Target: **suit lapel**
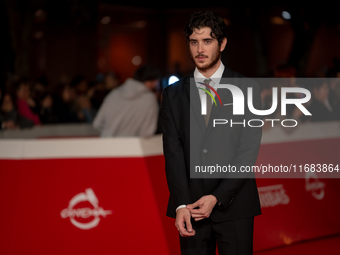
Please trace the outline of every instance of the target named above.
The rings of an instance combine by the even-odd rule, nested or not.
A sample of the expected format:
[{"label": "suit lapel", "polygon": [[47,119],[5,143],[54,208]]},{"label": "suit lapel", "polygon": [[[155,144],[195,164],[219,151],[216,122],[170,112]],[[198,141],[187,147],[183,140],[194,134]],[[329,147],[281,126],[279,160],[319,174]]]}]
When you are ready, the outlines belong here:
[{"label": "suit lapel", "polygon": [[[203,114],[202,116],[201,113],[201,104],[198,90],[194,81],[194,77],[192,72],[188,77],[187,77],[185,86],[187,94],[188,97],[190,102],[191,108],[190,115],[193,113],[194,117],[196,120],[199,126],[202,133],[202,135],[204,135],[206,131],[206,127]],[[190,116],[190,120],[191,122],[193,120],[193,116]]]},{"label": "suit lapel", "polygon": [[[232,93],[227,89],[218,89],[217,92],[220,96],[222,103],[222,106],[221,106],[217,100],[217,106],[213,105],[208,126],[206,128],[204,117],[201,113],[201,103],[198,90],[194,81],[194,76],[192,72],[187,78],[185,86],[186,90],[190,103],[192,109],[191,109],[193,113],[202,133],[205,137],[204,140],[208,137],[210,132],[212,128],[212,120],[217,117],[220,110],[223,105],[224,102],[225,104],[228,100],[227,99]],[[232,84],[234,79],[232,71],[229,68],[225,67],[220,83],[221,84]]]},{"label": "suit lapel", "polygon": [[[216,107],[213,103],[212,111],[210,117],[208,126],[205,133],[205,139],[203,140],[206,140],[210,133],[213,125],[213,121],[212,120],[216,118],[218,116],[219,112],[223,106],[223,104],[228,102],[229,103],[228,97],[231,96],[231,92],[227,89],[217,89],[217,93],[218,93],[220,97],[222,102],[222,107],[218,102]],[[229,68],[225,67],[223,74],[221,78],[220,84],[233,84],[233,77],[234,79],[232,72]]]}]

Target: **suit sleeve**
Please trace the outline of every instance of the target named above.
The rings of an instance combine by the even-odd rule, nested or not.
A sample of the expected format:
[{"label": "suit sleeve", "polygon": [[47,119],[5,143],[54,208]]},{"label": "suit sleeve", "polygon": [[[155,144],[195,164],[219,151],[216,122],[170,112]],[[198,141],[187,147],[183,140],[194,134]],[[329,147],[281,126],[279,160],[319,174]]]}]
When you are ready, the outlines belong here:
[{"label": "suit sleeve", "polygon": [[[246,122],[245,127],[242,128],[237,145],[235,154],[230,165],[235,166],[237,170],[240,170],[241,166],[254,166],[256,162],[260,146],[262,135],[262,127],[251,127],[247,124],[249,119],[258,119],[260,118],[249,111],[248,107],[245,107],[246,111],[245,118],[244,118]],[[211,193],[213,195],[214,195],[221,204],[223,208],[227,207],[237,195],[238,190],[240,189],[247,178],[255,178],[254,173],[243,173],[237,172],[235,178],[228,178],[222,179],[219,183]],[[253,104],[256,109],[262,109],[262,104],[259,85],[255,84],[253,87]]]},{"label": "suit sleeve", "polygon": [[166,88],[163,93],[162,105],[161,110],[161,122],[163,134],[163,149],[165,160],[165,168],[167,181],[171,199],[170,203],[173,203],[174,209],[181,205],[186,205],[191,203],[186,165],[184,152],[183,143],[180,138],[179,133],[175,124],[170,101],[167,92]]}]

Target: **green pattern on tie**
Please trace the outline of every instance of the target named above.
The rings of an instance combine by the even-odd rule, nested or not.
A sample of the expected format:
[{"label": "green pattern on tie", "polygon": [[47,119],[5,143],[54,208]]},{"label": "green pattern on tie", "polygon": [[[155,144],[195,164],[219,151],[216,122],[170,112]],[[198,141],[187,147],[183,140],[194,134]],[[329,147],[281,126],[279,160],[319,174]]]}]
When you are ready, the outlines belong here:
[{"label": "green pattern on tie", "polygon": [[[207,111],[205,117],[204,115],[206,126],[208,126],[210,115],[212,107],[212,99],[209,94],[205,92],[205,93],[207,97]],[[207,79],[203,81],[205,84],[210,85],[211,79]],[[207,89],[210,93],[211,92],[210,88],[207,87]]]}]

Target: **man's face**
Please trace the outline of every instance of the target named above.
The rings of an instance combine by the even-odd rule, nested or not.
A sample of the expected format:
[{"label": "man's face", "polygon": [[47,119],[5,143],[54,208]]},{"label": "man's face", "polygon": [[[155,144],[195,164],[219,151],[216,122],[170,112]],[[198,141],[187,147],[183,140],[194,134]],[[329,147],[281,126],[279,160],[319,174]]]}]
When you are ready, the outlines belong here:
[{"label": "man's face", "polygon": [[191,56],[196,66],[200,70],[206,70],[212,67],[217,64],[220,58],[221,54],[225,47],[227,42],[226,37],[219,46],[217,39],[211,37],[211,28],[207,27],[204,27],[200,29],[195,29],[189,37],[189,44]]}]

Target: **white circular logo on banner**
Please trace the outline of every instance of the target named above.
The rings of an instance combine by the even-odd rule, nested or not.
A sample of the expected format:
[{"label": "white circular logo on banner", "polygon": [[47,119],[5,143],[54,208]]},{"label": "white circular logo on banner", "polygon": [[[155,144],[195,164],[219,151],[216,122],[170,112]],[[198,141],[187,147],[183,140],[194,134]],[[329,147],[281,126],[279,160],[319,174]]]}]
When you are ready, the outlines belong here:
[{"label": "white circular logo on banner", "polygon": [[[98,206],[98,200],[92,189],[89,188],[85,190],[85,193],[80,193],[76,195],[70,200],[68,208],[63,209],[60,214],[62,218],[67,218],[69,217],[72,224],[80,229],[87,230],[95,227],[99,224],[100,220],[100,216],[105,217],[110,214],[112,214],[112,211],[106,210]],[[86,202],[86,201],[90,203],[94,208],[81,208],[73,209],[77,204],[81,202]],[[86,219],[92,216],[94,217],[92,221],[85,223],[80,222],[75,219],[75,217],[82,218]]]},{"label": "white circular logo on banner", "polygon": [[[318,200],[322,200],[324,197],[325,193],[324,189],[325,185],[325,183],[321,182],[318,178],[316,173],[314,172],[309,172],[305,174],[305,176],[306,186],[305,184],[306,191],[310,191],[314,198]],[[313,183],[309,180],[314,179]]]}]

